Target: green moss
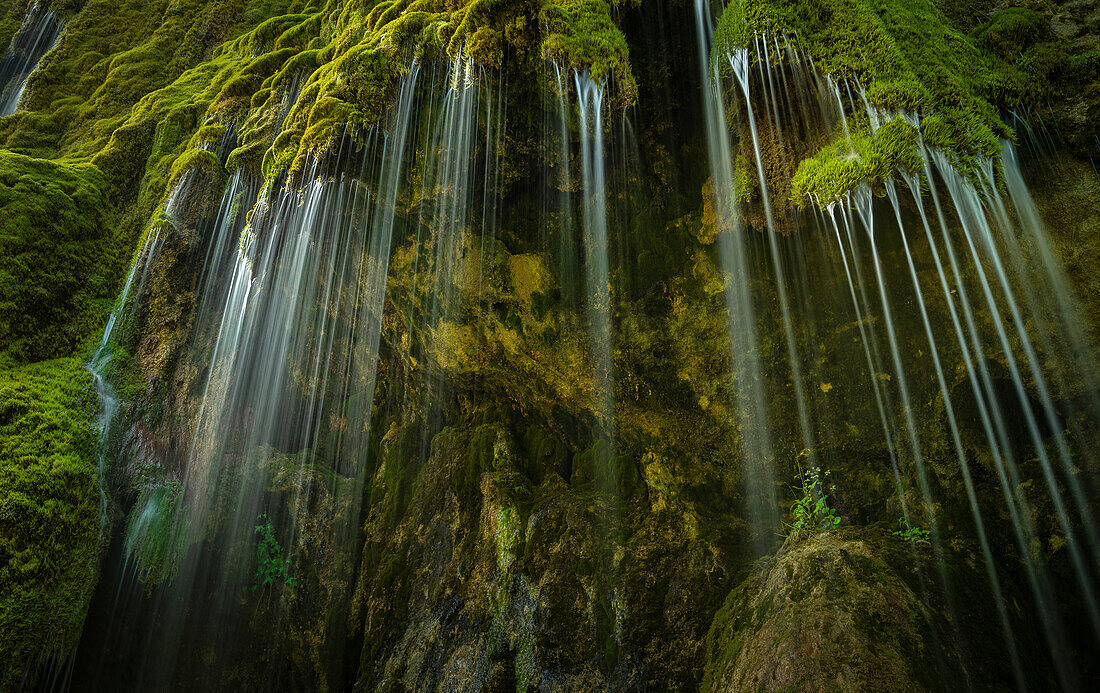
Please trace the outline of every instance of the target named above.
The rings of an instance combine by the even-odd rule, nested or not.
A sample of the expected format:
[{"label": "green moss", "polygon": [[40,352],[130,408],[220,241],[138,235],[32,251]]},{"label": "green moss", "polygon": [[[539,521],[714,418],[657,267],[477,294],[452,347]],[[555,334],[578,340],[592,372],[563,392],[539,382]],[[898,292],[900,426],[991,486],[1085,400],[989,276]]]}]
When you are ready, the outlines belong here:
[{"label": "green moss", "polygon": [[918,152],[918,136],[914,127],[904,120],[894,118],[882,125],[874,136],[865,131],[853,133],[851,137],[842,136],[810,158],[802,162],[792,180],[793,195],[796,201],[805,201],[811,197],[823,205],[841,200],[845,194],[863,184],[873,185],[882,182],[899,169],[917,173],[921,170],[922,159]]},{"label": "green moss", "polygon": [[[818,69],[838,79],[856,79],[865,87],[868,103],[879,111],[912,113],[921,117],[925,143],[944,150],[962,170],[973,168],[978,158],[996,156],[1000,138],[1013,136],[999,116],[998,109],[1039,100],[1053,72],[1066,70],[1070,64],[1060,45],[1052,43],[1048,23],[1040,13],[1015,7],[995,13],[990,21],[969,34],[954,26],[934,0],[825,0],[821,2],[779,2],[775,0],[733,0],[724,11],[716,35],[717,58],[739,46],[748,46],[759,33],[785,33],[813,58]],[[816,154],[811,152],[798,170],[792,194],[797,199],[808,193],[821,193],[825,203],[858,182],[873,183],[890,173],[879,166],[896,158],[909,163],[913,157],[898,149],[895,142],[876,144],[863,135],[854,136],[852,144],[834,141]],[[827,183],[826,174],[843,175],[843,185]]]},{"label": "green moss", "polygon": [[[0,348],[16,360],[29,361],[73,354],[88,346],[102,325],[142,231],[181,173],[197,163],[212,169],[214,156],[187,150],[188,143],[203,124],[201,118],[233,77],[277,68],[278,58],[239,61],[236,56],[210,53],[223,38],[240,30],[239,18],[252,16],[260,3],[228,0],[180,2],[170,8],[167,2],[100,2],[92,0],[71,17],[64,40],[46,57],[28,85],[24,110],[0,122],[0,177],[0,213],[9,220],[0,236],[0,255],[6,259],[0,272]],[[205,141],[216,137],[224,125],[211,121],[196,136]],[[270,11],[284,11],[287,3],[261,3]]]},{"label": "green moss", "polygon": [[6,50],[12,38],[18,30],[26,14],[26,10],[29,4],[29,0],[20,0],[18,1],[6,2],[3,6],[3,11],[0,15],[0,47]]},{"label": "green moss", "polygon": [[1100,77],[1100,50],[1093,50],[1082,54],[1070,56],[1063,67],[1073,83],[1095,83]]},{"label": "green moss", "polygon": [[579,71],[586,70],[594,80],[612,79],[623,95],[632,100],[636,90],[629,64],[628,50],[625,38],[612,19],[612,4],[604,0],[559,0],[545,3],[540,13],[540,19],[550,29],[542,48],[544,56]]},{"label": "green moss", "polygon": [[108,278],[103,275],[99,260],[108,251],[104,226],[108,218],[105,180],[99,170],[88,164],[71,165],[35,159],[0,151],[0,209],[4,219],[0,242],[0,351],[20,361],[30,361],[69,355],[81,345],[86,336],[101,326],[103,305],[96,300],[106,293]]},{"label": "green moss", "polygon": [[64,655],[75,646],[96,579],[100,539],[100,491],[97,480],[94,425],[95,400],[90,377],[77,360],[67,359],[14,368],[0,368],[0,625],[6,656],[0,668],[0,688],[11,690],[32,681],[38,665],[48,656]]},{"label": "green moss", "polygon": [[193,170],[207,175],[222,173],[222,165],[215,153],[202,149],[192,149],[175,159],[169,176],[168,187],[173,188],[186,173]]},{"label": "green moss", "polygon": [[506,572],[511,566],[515,559],[520,536],[516,509],[509,506],[502,506],[496,511],[497,567],[501,570]]},{"label": "green moss", "polygon": [[1003,59],[1009,60],[1048,36],[1050,32],[1049,24],[1043,15],[1031,9],[1020,7],[1009,7],[996,12],[988,22],[974,31],[973,36],[978,44]]}]

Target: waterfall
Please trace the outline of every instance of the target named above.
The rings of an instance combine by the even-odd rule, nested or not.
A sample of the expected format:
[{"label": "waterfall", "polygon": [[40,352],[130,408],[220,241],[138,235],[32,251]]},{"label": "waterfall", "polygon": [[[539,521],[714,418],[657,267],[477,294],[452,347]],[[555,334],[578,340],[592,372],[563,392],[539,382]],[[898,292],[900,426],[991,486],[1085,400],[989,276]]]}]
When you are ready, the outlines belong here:
[{"label": "waterfall", "polygon": [[[99,402],[99,408],[96,421],[99,444],[97,455],[98,478],[101,492],[100,531],[102,536],[108,529],[108,515],[107,476],[114,423],[120,402],[120,398],[114,383],[115,360],[121,347],[119,337],[132,329],[131,321],[135,301],[146,289],[150,274],[165,241],[165,231],[161,226],[155,225],[148,229],[127,273],[122,289],[108,318],[103,333],[86,366],[91,373]],[[188,173],[180,178],[165,204],[164,216],[170,218],[175,214],[177,204],[192,182],[192,174]]]},{"label": "waterfall", "polygon": [[[206,241],[192,331],[191,359],[206,364],[185,463],[179,468],[154,460],[149,472],[161,475],[141,491],[126,527],[124,569],[119,591],[153,589],[154,600],[144,605],[139,593],[118,598],[108,632],[125,633],[135,617],[156,623],[154,647],[136,675],[142,680],[166,682],[180,673],[177,653],[248,625],[227,619],[240,595],[254,588],[255,563],[234,553],[267,526],[281,548],[309,544],[325,551],[325,581],[334,605],[350,598],[364,486],[374,463],[367,460],[386,306],[397,307],[424,332],[424,342],[410,358],[426,353],[446,359],[449,331],[458,317],[458,291],[482,270],[463,261],[469,246],[467,227],[473,219],[482,76],[466,58],[457,58],[442,81],[416,63],[409,68],[387,122],[367,132],[360,152],[346,146],[332,161],[311,163],[298,187],[271,182],[259,190],[241,171],[231,175]],[[118,305],[125,305],[153,263],[162,238],[153,231],[130,273]],[[411,234],[413,256],[398,259],[409,270],[399,291],[388,287],[395,236]],[[438,380],[421,389],[423,417],[430,418],[447,383]],[[290,511],[281,511],[266,503],[273,482],[291,490]],[[332,508],[327,527],[319,528],[304,509],[322,503]],[[311,565],[283,564],[278,579],[293,585]],[[333,606],[326,632],[339,633],[347,613]],[[105,409],[115,407],[116,396],[106,380],[97,376]],[[496,118],[486,116],[484,147],[495,150]],[[187,174],[166,206],[165,217],[172,218],[177,199],[186,195]],[[333,657],[331,676],[339,676],[340,637],[327,643]],[[486,153],[482,184],[491,191],[494,159]],[[424,201],[410,216],[397,210],[409,198]],[[115,311],[102,342],[108,345],[119,311]],[[187,605],[200,599],[210,607],[195,613]],[[483,204],[482,225],[490,225],[491,205]],[[96,354],[93,367],[104,368],[110,356]],[[412,190],[408,180],[414,170],[419,181]],[[129,644],[135,654],[149,645]]]},{"label": "waterfall", "polygon": [[605,87],[584,74],[575,74],[582,160],[583,203],[586,303],[596,411],[602,433],[610,443],[606,460],[601,460],[601,464],[607,465],[607,479],[616,480],[614,444],[614,379],[612,358],[611,289],[609,274],[607,188],[602,111]]},{"label": "waterfall", "polygon": [[5,54],[0,62],[0,117],[14,114],[18,108],[29,77],[45,54],[52,50],[64,30],[64,24],[47,4],[36,0],[29,9],[23,23],[13,38]]},{"label": "waterfall", "polygon": [[143,286],[148,267],[154,261],[161,242],[160,234],[154,230],[147,237],[129,270],[120,296],[108,319],[107,325],[99,343],[87,365],[92,375],[100,406],[96,422],[100,448],[97,454],[98,477],[101,494],[100,514],[101,534],[106,531],[108,506],[107,485],[108,446],[111,438],[111,425],[116,415],[119,402],[118,395],[108,377],[108,371],[114,358],[112,338],[119,320],[127,306],[140,268],[139,290]]},{"label": "waterfall", "polygon": [[557,117],[551,128],[556,140],[556,167],[559,172],[556,179],[552,184],[556,190],[554,215],[547,218],[548,225],[552,224],[557,228],[559,236],[556,249],[563,299],[569,305],[576,304],[578,291],[578,250],[573,225],[573,207],[572,194],[573,182],[571,166],[571,138],[570,119],[571,109],[569,85],[562,69],[557,63],[553,63],[555,82],[555,109]]},{"label": "waterfall", "polygon": [[[930,652],[922,665],[980,688],[981,664],[964,655],[994,649],[1018,689],[1036,687],[1036,660],[1070,691],[1082,683],[1074,639],[1100,637],[1100,534],[1093,508],[1100,436],[1100,371],[1090,336],[1025,179],[1017,145],[1005,140],[998,156],[968,159],[926,145],[922,114],[876,109],[858,80],[824,74],[794,36],[762,33],[741,46],[716,45],[710,2],[695,0],[693,14],[700,95],[686,102],[683,150],[652,146],[656,129],[619,101],[628,88],[616,71],[586,70],[557,54],[489,67],[479,57],[487,35],[433,61],[424,50],[405,53],[380,119],[352,125],[264,180],[248,166],[221,176],[196,168],[181,175],[145,232],[88,366],[97,390],[102,540],[110,545],[92,619],[78,653],[79,684],[102,688],[445,689],[457,680],[476,688],[643,688],[674,680],[643,666],[647,618],[700,634],[684,670],[721,648],[706,630],[731,612],[701,614],[694,591],[720,604],[752,561],[765,570],[824,535],[822,573],[859,572],[870,559],[827,542],[852,528],[899,543],[883,552],[911,560],[911,574],[879,576],[928,610],[912,618]],[[912,130],[916,165],[860,180],[848,190],[791,194],[801,166],[825,146],[857,162],[861,145],[900,125]],[[229,124],[215,157],[227,167],[241,126],[284,140],[320,87],[302,61],[262,84],[274,106],[260,119]],[[4,63],[4,108],[62,29],[52,13],[34,4]],[[167,276],[181,306],[167,327],[155,323]],[[991,594],[990,624],[967,623],[971,598]],[[573,637],[595,653],[558,677]],[[827,522],[809,527],[796,515],[801,503],[828,510]],[[514,79],[533,62],[545,83],[531,87]],[[536,102],[542,113],[512,113],[518,92]],[[163,353],[170,367],[129,363]],[[577,621],[549,633],[559,610]],[[966,643],[982,627],[989,643]]]},{"label": "waterfall", "polygon": [[733,150],[725,123],[726,107],[718,72],[712,61],[710,48],[714,33],[709,4],[703,0],[696,0],[695,12],[703,90],[711,182],[718,226],[718,239],[721,262],[728,282],[725,293],[728,312],[733,386],[739,428],[741,459],[745,466],[749,516],[757,552],[762,554],[767,552],[780,528],[772,436],[769,425],[756,326],[756,310],[749,284],[751,262],[744,227],[737,210],[733,166]]},{"label": "waterfall", "polygon": [[[805,333],[827,334],[829,329],[794,324],[796,314],[804,321],[815,309],[791,301],[812,301],[822,293],[789,276],[784,248],[787,219],[797,219],[798,235],[817,234],[831,240],[837,254],[821,253],[813,260],[844,280],[860,343],[865,380],[852,380],[845,386],[866,393],[892,467],[903,522],[927,522],[935,547],[945,540],[934,509],[940,502],[927,447],[942,444],[930,440],[929,397],[942,412],[947,446],[958,465],[973,528],[999,616],[1001,633],[1018,688],[1027,687],[1020,649],[1005,601],[1004,587],[975,480],[975,458],[995,471],[1051,657],[1062,685],[1072,689],[1079,674],[1066,655],[1066,630],[1054,601],[1050,570],[1033,549],[1040,533],[1033,520],[1036,504],[1050,504],[1094,638],[1099,636],[1096,594],[1097,527],[1079,471],[1095,466],[1092,423],[1096,422],[1094,353],[1079,324],[1064,318],[1078,313],[1019,170],[1014,145],[1004,141],[999,160],[983,160],[976,172],[960,172],[944,153],[919,144],[924,170],[900,170],[882,183],[888,205],[879,204],[866,184],[831,202],[814,198],[805,204],[824,207],[812,219],[796,208],[784,208],[782,225],[770,201],[771,174],[762,149],[781,156],[786,144],[806,141],[811,131],[837,132],[851,144],[848,112],[867,121],[874,137],[887,122],[899,119],[920,131],[921,120],[912,114],[883,112],[871,107],[860,84],[838,83],[820,73],[787,37],[760,36],[750,45],[716,58],[727,64],[740,108],[736,118],[749,147],[758,186],[750,198],[731,188],[733,155],[724,123],[723,80],[708,52],[708,7],[697,2],[697,22],[705,83],[710,163],[716,194],[728,190],[728,206],[747,199],[763,208],[758,232],[764,236],[776,286],[768,293],[777,303],[786,349],[786,362],[767,366],[790,374],[798,423],[797,444],[813,451],[827,431],[814,423],[818,395],[804,385]],[[974,415],[986,447],[980,452],[965,438],[959,402]],[[1019,468],[1036,461],[1046,488],[1027,488]],[[955,585],[942,569],[937,577],[950,606]],[[1006,375],[993,375],[994,360]],[[780,437],[782,450],[795,441]],[[774,413],[760,419],[775,424]]]}]

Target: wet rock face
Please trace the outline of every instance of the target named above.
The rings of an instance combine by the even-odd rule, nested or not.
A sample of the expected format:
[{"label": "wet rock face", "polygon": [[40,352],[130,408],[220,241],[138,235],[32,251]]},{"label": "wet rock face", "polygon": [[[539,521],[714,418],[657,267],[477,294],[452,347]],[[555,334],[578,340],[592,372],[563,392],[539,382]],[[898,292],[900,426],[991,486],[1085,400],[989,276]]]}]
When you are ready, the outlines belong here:
[{"label": "wet rock face", "polygon": [[1100,134],[1100,84],[1098,73],[1100,60],[1100,7],[1093,0],[1071,0],[1054,4],[1050,16],[1050,25],[1053,33],[1076,59],[1071,68],[1060,73],[1055,84],[1056,96],[1049,105],[1051,125],[1065,141],[1067,148],[1081,156],[1095,156]]},{"label": "wet rock face", "polygon": [[1100,177],[1094,163],[1059,152],[1031,168],[1027,179],[1037,205],[1051,233],[1052,240],[1080,303],[1092,334],[1100,334],[1100,306],[1097,301],[1100,285],[1096,270],[1100,257]]},{"label": "wet rock face", "polygon": [[[454,691],[695,690],[710,608],[727,588],[718,548],[703,540],[689,538],[668,510],[653,511],[642,492],[616,504],[592,482],[563,480],[554,456],[533,455],[506,427],[497,425],[447,428],[436,436],[424,468],[409,473],[417,481],[404,502],[398,478],[386,487],[386,500],[373,508],[365,530],[368,542],[354,605],[354,628],[362,627],[363,647],[356,687],[361,690],[402,691]],[[528,474],[530,458],[541,461],[546,473]]]},{"label": "wet rock face", "polygon": [[[791,536],[775,556],[762,560],[741,585],[732,591],[716,617],[708,638],[703,691],[853,691],[1006,690],[1015,686],[1008,666],[996,669],[976,651],[997,635],[974,638],[976,623],[994,624],[996,618],[978,586],[983,582],[963,554],[937,562],[927,542],[908,543],[880,527],[843,527],[808,537]],[[947,598],[940,586],[940,569],[950,575],[952,594]],[[966,620],[952,618],[952,604]]]},{"label": "wet rock face", "polygon": [[[928,690],[1013,687],[975,549],[963,547],[944,566],[966,622],[953,618],[929,546],[912,547],[879,528],[851,527],[790,541],[731,593],[749,551],[729,371],[726,279],[715,254],[718,231],[705,170],[691,2],[615,4],[638,92],[639,199],[615,252],[626,266],[615,271],[618,449],[600,446],[582,303],[533,238],[536,203],[523,197],[545,164],[540,123],[541,81],[519,86],[531,63],[509,67],[510,113],[528,115],[506,134],[500,176],[511,192],[497,238],[462,234],[463,271],[452,278],[464,307],[434,328],[387,319],[381,346],[393,371],[412,371],[404,404],[350,405],[373,416],[365,490],[335,475],[333,461],[288,446],[265,456],[266,498],[299,525],[288,551],[297,582],[231,593],[213,579],[195,589],[191,615],[225,599],[242,621],[182,654],[175,689],[458,691],[698,690],[705,669],[707,690]],[[214,213],[224,181],[220,162],[198,144],[223,139],[228,123],[247,121],[226,164],[274,176],[320,135],[349,117],[323,90],[365,83],[363,108],[382,109],[395,60],[348,61],[300,101],[289,76],[314,69],[336,21],[330,10],[373,3],[328,3],[318,15],[262,24],[230,55],[173,85],[172,80],[216,46],[228,29],[192,17],[234,17],[227,7],[265,6],[243,16],[240,31],[259,23],[276,3],[192,2],[166,54],[179,54],[168,73],[126,88],[135,101],[146,90],[167,89],[113,136],[117,124],[95,130],[99,145],[60,131],[54,119],[23,114],[0,127],[10,152],[0,157],[0,179],[53,180],[69,200],[25,194],[15,201],[35,205],[24,228],[43,258],[77,256],[43,303],[17,281],[20,302],[41,304],[25,340],[0,345],[22,359],[70,352],[97,329],[134,243],[180,172],[206,161],[218,169],[187,211]],[[193,327],[205,252],[203,223],[174,219],[131,337],[135,420],[132,438],[151,453],[130,457],[111,492],[124,500],[164,461],[156,489],[179,483],[210,364],[187,349],[215,338]],[[839,378],[813,383],[848,427],[830,435],[842,487],[835,497],[845,522],[866,524],[899,514],[887,452],[876,440],[877,418],[860,419]],[[1040,206],[1066,224],[1056,234],[1077,286],[1092,287],[1095,261],[1096,180],[1076,161],[1078,175],[1052,183]],[[1096,2],[1072,1],[1050,23],[1053,34],[1081,51],[1096,49]],[[940,423],[929,436],[948,519],[969,516]],[[1064,133],[1078,147],[1090,147],[1097,100],[1095,84],[1054,105],[1078,124]],[[433,289],[406,268],[431,254],[407,241],[396,249],[388,286],[403,298]],[[840,322],[822,340],[822,360],[862,369],[855,325]],[[798,416],[783,372],[767,385],[781,439],[794,439]],[[430,399],[420,391],[441,373],[453,390],[434,414],[380,413]],[[246,526],[229,563],[250,579],[257,566],[257,536]],[[112,670],[130,652],[92,628],[84,641],[112,652],[84,666]],[[55,140],[102,152],[93,165],[31,159],[66,151]],[[780,317],[770,313],[760,322],[769,361],[783,352]],[[115,236],[103,234],[123,212],[106,209],[113,186],[126,193],[125,224]],[[40,104],[84,102],[91,93],[48,90],[42,79]],[[111,22],[134,31],[126,53],[153,31],[110,14]],[[81,495],[88,533],[99,527],[94,493]],[[91,74],[84,82],[117,100],[122,89]],[[105,610],[117,603],[117,575],[102,582]],[[979,493],[1000,511],[1000,492],[992,479]],[[94,35],[84,26],[107,13],[88,12],[69,36]],[[794,455],[778,459],[780,483],[790,482]],[[550,44],[561,61],[584,41]],[[1012,546],[1010,522],[1000,516],[1001,545]],[[188,50],[191,24],[210,29]],[[156,625],[129,638],[144,649]],[[1087,315],[1100,326],[1097,289]],[[1039,663],[1033,688],[1050,688]],[[481,44],[502,52],[495,30]],[[516,17],[535,8],[505,2]],[[923,345],[915,321],[903,333]],[[350,25],[366,21],[350,10],[342,15]],[[283,119],[291,125],[268,151]],[[79,589],[96,576],[88,562]],[[144,17],[161,14],[129,0]],[[532,19],[516,40],[538,32]],[[70,235],[81,244],[53,249]],[[87,619],[110,625],[111,612]],[[142,667],[144,652],[123,663]],[[224,552],[210,539],[206,556]],[[228,81],[247,65],[248,79]],[[941,406],[926,393],[925,409]]]}]

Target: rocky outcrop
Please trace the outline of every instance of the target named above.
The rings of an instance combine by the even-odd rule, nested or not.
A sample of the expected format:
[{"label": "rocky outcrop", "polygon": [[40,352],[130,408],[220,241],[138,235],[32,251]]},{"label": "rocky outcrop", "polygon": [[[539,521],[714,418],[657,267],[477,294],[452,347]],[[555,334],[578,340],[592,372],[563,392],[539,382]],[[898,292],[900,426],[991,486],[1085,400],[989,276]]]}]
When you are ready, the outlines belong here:
[{"label": "rocky outcrop", "polygon": [[[702,689],[708,691],[859,691],[1006,690],[1015,686],[1011,667],[991,666],[982,630],[998,618],[976,566],[968,566],[965,552],[946,559],[935,557],[927,540],[912,541],[895,536],[881,527],[844,527],[810,535],[803,533],[790,536],[774,557],[763,559],[728,597],[717,614],[707,640],[707,659]],[[950,592],[944,592],[942,578],[950,575]],[[1031,685],[1049,685],[1041,677]]]}]

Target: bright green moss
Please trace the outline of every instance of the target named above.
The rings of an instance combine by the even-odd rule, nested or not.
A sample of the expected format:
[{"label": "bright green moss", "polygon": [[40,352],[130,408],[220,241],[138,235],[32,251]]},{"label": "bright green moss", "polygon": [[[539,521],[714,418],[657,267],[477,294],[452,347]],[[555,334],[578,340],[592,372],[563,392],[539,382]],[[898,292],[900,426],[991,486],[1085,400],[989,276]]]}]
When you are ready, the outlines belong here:
[{"label": "bright green moss", "polygon": [[169,179],[169,187],[174,187],[181,177],[189,171],[195,170],[207,175],[221,173],[222,165],[216,154],[204,149],[190,149],[174,160]]},{"label": "bright green moss", "polygon": [[65,654],[75,645],[96,579],[100,545],[100,491],[97,479],[94,424],[95,399],[90,376],[76,359],[67,359],[14,368],[0,368],[0,627],[6,656],[0,666],[0,689],[12,690],[33,681],[37,666],[48,656]]},{"label": "bright green moss", "polygon": [[866,131],[853,133],[850,138],[842,136],[810,158],[802,162],[792,180],[792,189],[795,200],[805,200],[811,197],[823,205],[838,201],[848,192],[863,184],[874,185],[888,178],[899,169],[919,174],[923,161],[917,149],[918,137],[915,128],[904,120],[894,119],[883,124],[874,137]]},{"label": "bright green moss", "polygon": [[[1012,8],[996,13],[990,22],[968,34],[954,27],[934,0],[824,0],[820,2],[779,2],[775,0],[735,0],[728,5],[720,21],[716,36],[717,56],[750,44],[759,33],[786,33],[813,58],[818,69],[837,78],[857,80],[866,90],[867,102],[879,111],[912,113],[921,117],[925,143],[943,150],[964,170],[973,167],[979,157],[996,156],[1000,139],[1013,136],[998,114],[998,109],[1038,98],[1052,71],[1065,69],[1068,63],[1060,48],[1046,41],[1051,35],[1044,16],[1028,9]],[[792,185],[794,198],[810,193],[821,194],[824,202],[843,190],[842,185],[872,183],[889,174],[878,167],[902,156],[895,141],[877,144],[857,137],[856,157],[848,156],[851,145],[835,142],[805,161]],[[829,175],[842,175],[843,184],[828,179]],[[859,181],[861,172],[870,177]]]},{"label": "bright green moss", "polygon": [[[167,2],[93,2],[70,19],[64,39],[44,60],[28,85],[24,110],[0,123],[0,181],[0,211],[5,219],[0,242],[0,351],[25,362],[77,353],[100,330],[130,258],[134,244],[180,174],[197,164],[212,169],[214,156],[198,153],[198,143],[180,160],[194,134],[202,127],[199,139],[212,139],[225,125],[213,121],[203,128],[203,115],[234,78],[259,79],[280,67],[287,54],[240,61],[237,56],[224,55],[200,62],[232,29],[231,22],[253,11],[257,3],[240,0],[185,1],[168,8]],[[288,3],[265,3],[283,11]]]},{"label": "bright green moss", "polygon": [[102,323],[102,307],[96,300],[107,287],[98,263],[107,250],[104,226],[108,216],[104,176],[90,164],[69,165],[34,159],[0,151],[0,207],[3,217],[0,238],[0,351],[23,362],[69,355]]},{"label": "bright green moss", "polygon": [[[528,0],[473,0],[449,4],[436,0],[385,0],[375,3],[361,2],[342,3],[338,13],[327,7],[321,12],[277,18],[237,40],[229,49],[236,52],[292,47],[300,51],[286,57],[279,72],[262,84],[272,90],[263,98],[254,88],[252,106],[241,130],[242,145],[249,156],[235,158],[261,167],[267,177],[289,163],[291,170],[300,170],[306,161],[328,153],[347,127],[368,126],[377,122],[387,111],[396,93],[397,82],[412,61],[463,58],[485,68],[500,69],[505,51],[559,61],[563,65],[615,83],[615,97],[629,103],[637,91],[630,71],[626,41],[612,19],[612,5],[602,0],[539,3]],[[283,129],[296,135],[273,143],[274,129],[257,127],[282,107],[287,85],[296,78],[302,81],[301,94],[284,119]]]},{"label": "bright green moss", "polygon": [[604,0],[559,0],[545,3],[540,13],[540,18],[549,28],[549,34],[543,44],[543,55],[578,71],[587,70],[594,80],[613,79],[617,87],[628,99],[632,99],[636,90],[629,64],[628,50],[625,38],[612,19],[612,4]]},{"label": "bright green moss", "polygon": [[[615,84],[614,96],[629,103],[636,91],[629,65],[626,41],[612,19],[613,5],[603,0],[576,0],[540,3],[536,0],[468,0],[454,4],[439,0],[396,0],[312,3],[298,1],[182,0],[178,3],[93,0],[71,20],[69,39],[37,71],[28,89],[28,110],[0,123],[0,146],[35,157],[93,160],[117,187],[151,175],[143,149],[167,111],[187,105],[192,116],[189,135],[200,127],[238,125],[239,148],[229,169],[244,166],[259,172],[265,162],[299,168],[311,157],[324,156],[346,130],[374,124],[386,113],[395,95],[397,82],[413,58],[424,62],[461,56],[483,67],[498,69],[505,52],[551,59]],[[169,161],[148,162],[157,167],[157,183],[176,178],[180,170]],[[279,126],[298,135],[271,151]],[[301,99],[285,104],[291,82],[301,83]],[[146,203],[166,193],[157,184]]]}]

